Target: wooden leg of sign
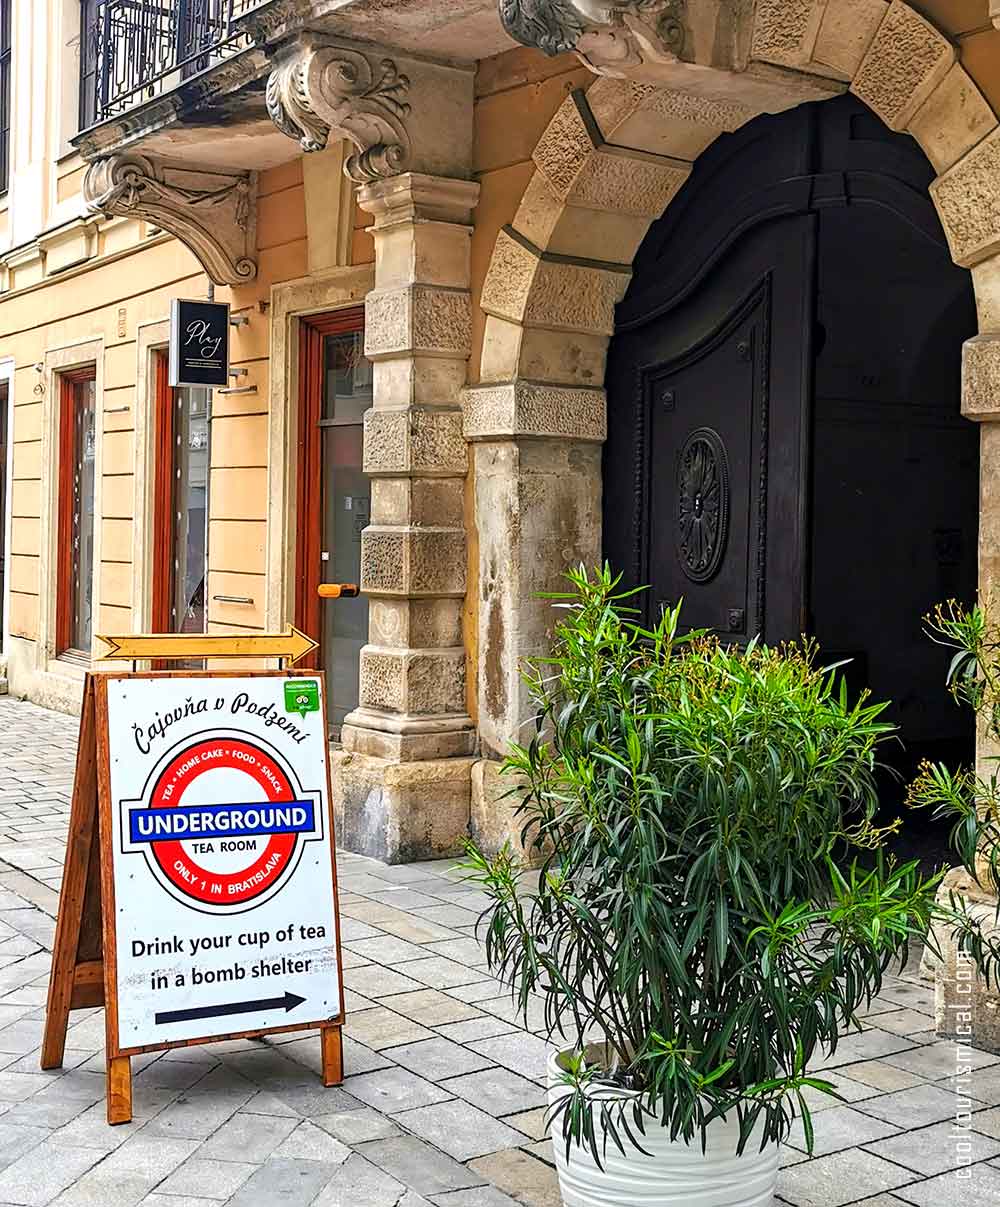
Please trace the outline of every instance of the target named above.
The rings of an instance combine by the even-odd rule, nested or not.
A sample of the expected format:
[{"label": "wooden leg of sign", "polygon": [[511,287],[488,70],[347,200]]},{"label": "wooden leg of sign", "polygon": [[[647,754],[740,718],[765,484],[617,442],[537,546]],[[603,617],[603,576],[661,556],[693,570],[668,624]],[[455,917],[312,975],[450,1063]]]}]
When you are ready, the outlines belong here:
[{"label": "wooden leg of sign", "polygon": [[69,1013],[72,1007],[92,844],[95,837],[97,816],[97,786],[95,716],[92,680],[87,678],[80,727],[78,758],[72,799],[68,841],[55,936],[44,1034],[40,1062],[43,1070],[62,1066]]},{"label": "wooden leg of sign", "polygon": [[322,1027],[320,1033],[322,1049],[322,1077],[324,1086],[331,1087],[341,1085],[344,1079],[343,1068],[343,1048],[341,1028],[338,1026]]},{"label": "wooden leg of sign", "polygon": [[107,1065],[107,1118],[110,1125],[130,1122],[132,1118],[132,1092],[130,1059],[127,1055],[108,1059]]}]

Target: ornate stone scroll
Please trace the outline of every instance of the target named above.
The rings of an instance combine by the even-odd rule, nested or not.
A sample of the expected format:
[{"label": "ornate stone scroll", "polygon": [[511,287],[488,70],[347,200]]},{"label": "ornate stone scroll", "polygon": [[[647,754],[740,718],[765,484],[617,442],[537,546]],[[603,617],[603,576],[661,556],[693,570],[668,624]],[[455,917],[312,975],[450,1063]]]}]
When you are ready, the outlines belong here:
[{"label": "ornate stone scroll", "polygon": [[305,152],[324,149],[332,131],[349,139],[358,150],[345,163],[345,171],[356,183],[369,183],[405,171],[410,155],[410,140],[405,123],[411,109],[405,98],[411,85],[408,77],[400,72],[393,60],[325,42],[309,35],[297,41],[269,75],[266,94],[267,111],[280,131],[298,140]]},{"label": "ornate stone scroll", "polygon": [[256,277],[256,225],[253,175],[166,166],[142,155],[125,153],[98,158],[89,165],[84,182],[84,195],[89,210],[106,216],[142,217],[174,235],[194,252],[215,284],[243,284]]},{"label": "ornate stone scroll", "polygon": [[686,0],[499,0],[500,17],[505,29],[515,40],[551,55],[574,51],[598,74],[619,74],[642,63],[673,62],[683,47],[685,32],[680,16]]}]

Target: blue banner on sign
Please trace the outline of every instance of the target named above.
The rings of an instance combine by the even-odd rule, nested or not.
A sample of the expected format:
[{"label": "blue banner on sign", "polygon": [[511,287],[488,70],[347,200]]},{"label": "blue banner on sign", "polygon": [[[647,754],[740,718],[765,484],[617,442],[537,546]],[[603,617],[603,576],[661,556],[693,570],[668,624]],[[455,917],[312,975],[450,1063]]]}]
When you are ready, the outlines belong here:
[{"label": "blue banner on sign", "polygon": [[287,833],[311,832],[315,830],[315,803],[310,799],[274,803],[224,804],[131,809],[129,813],[129,830],[131,843],[165,842],[192,839],[228,838]]}]

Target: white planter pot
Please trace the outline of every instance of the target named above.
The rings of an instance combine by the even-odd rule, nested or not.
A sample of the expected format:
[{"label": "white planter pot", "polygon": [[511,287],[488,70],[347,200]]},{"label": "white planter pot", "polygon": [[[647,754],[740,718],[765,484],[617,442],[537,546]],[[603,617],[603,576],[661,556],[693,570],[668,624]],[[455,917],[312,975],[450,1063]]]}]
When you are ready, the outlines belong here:
[{"label": "white planter pot", "polygon": [[[553,1125],[553,1145],[564,1207],[771,1207],[778,1176],[780,1145],[771,1143],[762,1150],[752,1135],[741,1156],[736,1153],[740,1128],[734,1118],[712,1121],[703,1152],[699,1136],[690,1144],[670,1139],[669,1131],[651,1117],[639,1139],[646,1153],[631,1148],[624,1136],[625,1156],[611,1139],[602,1153],[603,1169],[599,1168],[588,1150],[573,1146],[567,1159],[565,1142],[560,1133],[561,1121]],[[560,1060],[566,1053],[553,1052],[548,1063],[549,1103],[551,1108],[570,1092],[560,1080]],[[598,1117],[594,1121],[599,1145],[604,1143]]]}]

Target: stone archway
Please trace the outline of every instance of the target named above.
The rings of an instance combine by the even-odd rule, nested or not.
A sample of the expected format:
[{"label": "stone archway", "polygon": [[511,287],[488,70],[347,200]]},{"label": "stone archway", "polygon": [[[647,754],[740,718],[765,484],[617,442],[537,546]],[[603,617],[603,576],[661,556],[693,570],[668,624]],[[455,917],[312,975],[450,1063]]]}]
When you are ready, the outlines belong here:
[{"label": "stone archway", "polygon": [[[736,40],[748,48],[742,72],[674,62],[670,88],[606,75],[564,100],[533,151],[535,169],[513,221],[498,236],[480,302],[487,317],[479,384],[466,391],[464,428],[474,450],[476,513],[479,532],[479,728],[483,755],[473,783],[473,828],[487,841],[500,841],[508,829],[490,761],[500,756],[528,711],[518,671],[522,660],[545,649],[550,612],[534,593],[558,588],[563,567],[600,558],[601,445],[606,431],[604,372],[616,305],[628,284],[631,262],[648,228],[678,193],[698,156],[715,138],[759,115],[851,90],[892,129],[913,134],[939,174],[930,189],[956,263],[972,269],[981,331],[964,349],[963,413],[975,420],[1000,419],[1000,141],[997,116],[960,63],[952,43],[902,0],[761,0]],[[980,588],[987,592],[1000,575],[1000,524],[990,516],[1000,480],[1000,427],[985,423],[981,435]]]}]

